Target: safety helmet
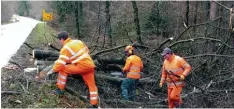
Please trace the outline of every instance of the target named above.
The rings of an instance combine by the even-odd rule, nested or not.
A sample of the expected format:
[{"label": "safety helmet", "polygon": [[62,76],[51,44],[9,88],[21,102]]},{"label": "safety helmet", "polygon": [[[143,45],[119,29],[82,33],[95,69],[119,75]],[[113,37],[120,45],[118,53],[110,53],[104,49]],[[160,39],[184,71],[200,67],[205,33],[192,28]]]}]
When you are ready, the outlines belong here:
[{"label": "safety helmet", "polygon": [[129,52],[127,53],[132,54],[134,49],[133,47],[129,45],[129,47],[128,45],[125,49],[125,52]]},{"label": "safety helmet", "polygon": [[64,31],[63,31],[59,32],[59,34],[57,36],[57,37],[59,40],[64,39],[64,40],[68,38],[68,32]]}]

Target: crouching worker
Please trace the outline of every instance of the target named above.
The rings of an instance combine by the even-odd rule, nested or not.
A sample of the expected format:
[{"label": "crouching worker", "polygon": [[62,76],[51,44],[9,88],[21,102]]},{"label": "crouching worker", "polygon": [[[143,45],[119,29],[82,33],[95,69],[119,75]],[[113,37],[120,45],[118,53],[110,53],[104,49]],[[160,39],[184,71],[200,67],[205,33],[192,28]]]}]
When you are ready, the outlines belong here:
[{"label": "crouching worker", "polygon": [[177,107],[182,104],[182,100],[180,96],[182,89],[185,85],[184,81],[183,81],[188,74],[190,73],[191,67],[183,58],[178,56],[174,54],[172,50],[168,48],[165,48],[162,54],[163,58],[164,56],[164,61],[162,69],[162,74],[160,84],[160,86],[161,88],[165,81],[167,82],[168,92],[168,102],[169,108],[173,108]]},{"label": "crouching worker", "polygon": [[60,52],[59,58],[55,61],[55,63],[53,67],[53,72],[58,72],[57,83],[56,82],[57,89],[54,91],[58,94],[62,94],[64,93],[65,85],[67,81],[67,78],[69,74],[80,74],[82,77],[86,85],[88,86],[90,98],[90,102],[93,107],[97,107],[98,101],[98,90],[96,86],[94,77],[95,65],[92,59],[89,54],[89,50],[88,48],[82,41],[78,40],[72,40],[72,39],[68,37],[68,33],[65,31],[63,31],[59,33],[57,37],[60,41],[63,46]]},{"label": "crouching worker", "polygon": [[141,58],[134,54],[134,48],[131,46],[127,46],[125,49],[125,53],[127,56],[126,62],[124,67],[123,70],[124,73],[127,73],[127,76],[123,81],[121,85],[122,95],[125,100],[129,100],[134,101],[135,99],[136,91],[136,87],[141,76],[140,73],[141,72],[143,68],[143,64]]}]

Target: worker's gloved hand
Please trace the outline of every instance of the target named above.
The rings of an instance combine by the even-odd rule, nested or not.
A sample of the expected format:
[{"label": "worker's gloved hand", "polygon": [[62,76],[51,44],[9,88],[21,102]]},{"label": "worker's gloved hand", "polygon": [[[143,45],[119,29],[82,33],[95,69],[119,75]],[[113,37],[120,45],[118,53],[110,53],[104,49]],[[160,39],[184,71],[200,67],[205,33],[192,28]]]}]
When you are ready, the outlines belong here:
[{"label": "worker's gloved hand", "polygon": [[124,73],[123,71],[121,77],[125,77],[126,75],[125,71]]},{"label": "worker's gloved hand", "polygon": [[184,80],[185,78],[186,77],[182,74],[181,76],[180,74],[180,80]]},{"label": "worker's gloved hand", "polygon": [[159,86],[160,86],[161,89],[163,85],[163,83],[160,82]]}]

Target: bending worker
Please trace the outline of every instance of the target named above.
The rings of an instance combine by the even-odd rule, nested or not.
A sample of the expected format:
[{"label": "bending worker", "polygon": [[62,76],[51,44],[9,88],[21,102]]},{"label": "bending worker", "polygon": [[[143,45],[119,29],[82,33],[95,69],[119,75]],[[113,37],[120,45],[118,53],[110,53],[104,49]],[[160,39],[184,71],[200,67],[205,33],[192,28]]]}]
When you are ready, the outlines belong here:
[{"label": "bending worker", "polygon": [[63,46],[61,50],[60,49],[60,54],[59,58],[55,61],[55,63],[53,67],[53,72],[57,72],[60,74],[58,74],[56,86],[59,88],[54,91],[58,94],[62,94],[64,93],[65,85],[67,81],[67,78],[69,74],[80,74],[82,77],[86,85],[88,86],[90,95],[90,102],[93,107],[97,107],[98,101],[98,90],[96,86],[94,77],[95,65],[92,59],[89,54],[89,50],[88,48],[82,41],[78,40],[72,40],[72,39],[68,37],[68,33],[65,31],[63,31],[59,33],[57,37],[60,41]]},{"label": "bending worker", "polygon": [[134,101],[135,99],[136,91],[136,87],[141,76],[140,73],[141,72],[143,68],[143,64],[141,58],[136,55],[134,55],[134,48],[131,46],[127,46],[125,49],[125,54],[129,57],[126,60],[125,67],[124,65],[123,72],[128,74],[127,75],[127,76],[123,81],[121,85],[122,95],[125,100],[130,100]]},{"label": "bending worker", "polygon": [[180,95],[182,91],[182,87],[186,86],[185,85],[184,81],[183,81],[188,74],[190,73],[191,67],[183,58],[176,55],[173,52],[170,48],[165,48],[162,54],[163,58],[164,56],[164,61],[162,69],[162,74],[160,84],[160,86],[161,88],[165,81],[167,82],[168,90],[168,102],[169,108],[173,108],[177,107],[182,104],[183,101],[182,100],[180,96]]}]

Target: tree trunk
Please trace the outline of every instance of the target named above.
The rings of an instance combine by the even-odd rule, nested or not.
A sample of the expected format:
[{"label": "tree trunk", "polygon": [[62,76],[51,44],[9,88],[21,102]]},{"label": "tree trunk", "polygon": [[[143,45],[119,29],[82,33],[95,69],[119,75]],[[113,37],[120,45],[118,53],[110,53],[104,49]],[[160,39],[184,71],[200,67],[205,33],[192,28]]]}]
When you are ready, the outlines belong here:
[{"label": "tree trunk", "polygon": [[110,1],[106,1],[106,28],[107,32],[106,30],[107,33],[105,34],[108,34],[110,42],[109,46],[110,45],[112,48],[112,42],[113,44],[112,39],[111,30],[112,32],[111,27],[110,14],[109,11],[110,13]]},{"label": "tree trunk", "polygon": [[24,8],[25,6],[26,16],[29,16],[29,6],[27,5],[28,3],[26,0],[24,6],[25,4]]},{"label": "tree trunk", "polygon": [[205,2],[206,12],[207,10],[206,15],[206,20],[209,20],[210,10],[210,2],[208,1]]},{"label": "tree trunk", "polygon": [[189,1],[186,1],[186,7],[187,5],[186,10],[186,22],[185,22],[187,27],[188,27],[189,21]]},{"label": "tree trunk", "polygon": [[138,13],[138,9],[136,1],[132,1],[132,4],[134,12],[134,20],[136,28],[137,38],[138,42],[141,44],[143,44],[141,37],[141,33],[139,21]]},{"label": "tree trunk", "polygon": [[[161,31],[159,31],[160,27],[160,23],[159,18],[156,23],[156,29],[157,27],[156,34],[159,35]],[[159,10],[160,12],[159,6],[159,2],[156,2],[156,6],[157,10],[156,16],[159,17]]]},{"label": "tree trunk", "polygon": [[[100,16],[100,12],[101,8],[100,10],[101,6],[101,2],[99,2],[98,13],[98,38],[100,36],[101,30],[101,26],[100,21],[101,23]],[[98,40],[97,39],[97,41],[98,41]]]},{"label": "tree trunk", "polygon": [[[193,22],[195,26],[197,23],[197,13],[199,1],[194,1],[196,2],[195,6],[195,10],[194,21]],[[193,28],[194,34],[196,32],[196,28]]]},{"label": "tree trunk", "polygon": [[52,61],[57,59],[59,57],[59,53],[57,52],[47,51],[35,49],[32,51],[33,57],[34,59],[41,60],[52,60]]},{"label": "tree trunk", "polygon": [[85,37],[83,36],[85,33],[83,32],[85,32],[83,28],[85,27],[85,22],[83,8],[83,2],[82,1],[78,1],[79,9],[79,20],[80,30],[80,34],[81,36],[78,37]]},{"label": "tree trunk", "polygon": [[76,1],[74,5],[75,5],[75,12],[74,10],[75,15],[76,25],[77,35],[79,39],[80,37],[80,20],[79,16],[80,18],[79,14],[80,15],[79,11],[80,13],[79,8],[79,1]]},{"label": "tree trunk", "polygon": [[[124,78],[118,77],[114,77],[103,74],[95,74],[95,77],[98,79],[104,79],[114,82],[119,83],[117,82],[121,82],[125,79]],[[156,80],[147,78],[140,78],[139,80],[139,84],[152,84],[158,82]]]},{"label": "tree trunk", "polygon": [[214,1],[210,1],[210,20],[214,20],[216,17],[217,9],[217,5]]},{"label": "tree trunk", "polygon": [[39,66],[50,65],[54,63],[54,61],[45,61],[39,60],[35,60],[34,62],[34,66]]},{"label": "tree trunk", "polygon": [[80,23],[84,22],[84,18],[83,5],[82,1],[79,1],[79,13],[80,19]]},{"label": "tree trunk", "polygon": [[[97,58],[97,60],[94,60],[96,67],[97,70],[108,71],[122,71],[122,68],[119,66],[117,65],[124,65],[125,61],[123,58],[108,58],[110,59],[104,58]],[[52,63],[53,65],[53,61],[57,60],[59,56],[59,53],[57,52],[48,51],[38,50],[33,50],[33,58],[37,60],[34,62],[35,66],[41,65],[43,66],[50,65]],[[41,60],[48,60],[46,61],[39,61]]]}]

